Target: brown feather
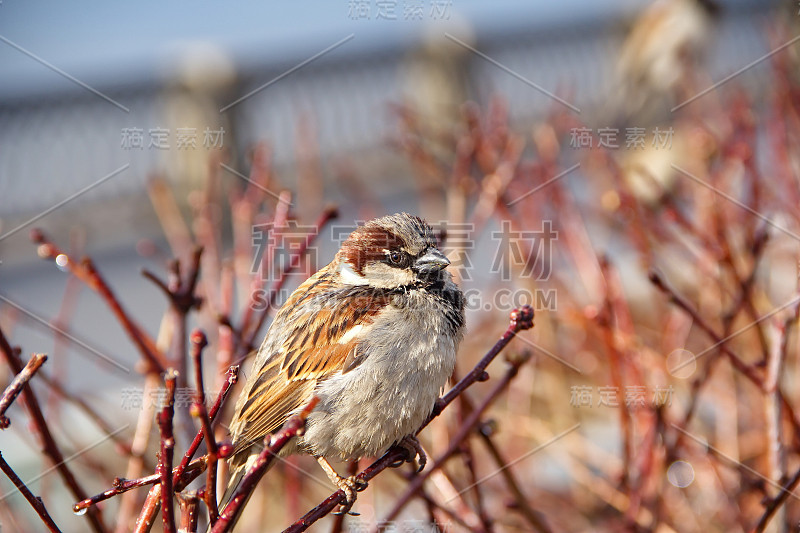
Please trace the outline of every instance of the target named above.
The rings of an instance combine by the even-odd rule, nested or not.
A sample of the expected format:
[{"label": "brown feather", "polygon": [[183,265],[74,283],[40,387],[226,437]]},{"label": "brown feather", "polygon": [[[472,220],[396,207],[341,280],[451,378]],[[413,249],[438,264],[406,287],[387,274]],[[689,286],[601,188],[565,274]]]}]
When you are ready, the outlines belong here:
[{"label": "brown feather", "polygon": [[[259,377],[244,393],[247,397],[231,424],[234,441],[234,464],[244,463],[253,445],[260,445],[266,435],[280,428],[291,413],[309,401],[318,381],[335,373],[355,368],[360,361],[355,352],[358,341],[364,330],[344,344],[338,342],[356,325],[367,326],[386,304],[386,296],[381,294],[371,297],[350,298],[346,294],[334,305],[324,306],[325,302],[316,302],[311,313],[301,314],[297,311],[315,295],[335,293],[329,265],[302,284],[290,297],[276,316],[273,326],[288,329],[281,335],[285,340],[278,350],[268,355],[261,367],[253,369]],[[267,342],[272,335],[268,334],[259,352],[272,348]],[[349,305],[340,305],[343,300]]]}]

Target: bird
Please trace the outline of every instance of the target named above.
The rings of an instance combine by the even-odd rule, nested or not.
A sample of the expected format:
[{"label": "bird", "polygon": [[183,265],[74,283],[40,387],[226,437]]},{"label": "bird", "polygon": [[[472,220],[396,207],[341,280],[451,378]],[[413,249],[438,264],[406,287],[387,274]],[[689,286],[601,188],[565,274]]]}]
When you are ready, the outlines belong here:
[{"label": "bird", "polygon": [[698,92],[697,85],[704,61],[720,16],[721,6],[714,0],[659,0],[650,4],[637,18],[620,49],[611,99],[609,123],[626,126],[644,126],[670,119],[672,115],[671,109],[682,100],[686,100]]},{"label": "bird", "polygon": [[231,479],[225,494],[230,494],[263,447],[265,437],[279,429],[291,415],[300,411],[315,395],[320,400],[307,419],[304,431],[281,450],[280,456],[307,454],[315,457],[331,481],[346,494],[339,513],[349,513],[359,491],[367,487],[353,476],[341,477],[330,464],[329,459],[350,460],[376,456],[395,444],[407,449],[410,462],[416,460],[420,470],[425,466],[425,454],[415,435],[434,409],[435,403],[454,370],[457,350],[465,328],[464,295],[445,268],[451,263],[439,249],[432,228],[421,218],[403,212],[371,220],[356,228],[341,245],[333,260],[301,284],[279,309],[257,353],[251,372],[236,403],[230,429],[233,452],[229,460]]}]

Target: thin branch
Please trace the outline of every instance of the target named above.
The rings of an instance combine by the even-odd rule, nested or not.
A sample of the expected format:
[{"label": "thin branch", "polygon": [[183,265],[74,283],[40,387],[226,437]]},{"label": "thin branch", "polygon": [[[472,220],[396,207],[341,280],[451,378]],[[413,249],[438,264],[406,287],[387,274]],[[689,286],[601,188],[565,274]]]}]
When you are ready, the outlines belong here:
[{"label": "thin branch", "polygon": [[166,392],[165,404],[159,413],[157,418],[160,434],[160,456],[156,472],[160,475],[162,512],[163,524],[165,533],[175,533],[175,527],[173,496],[173,487],[172,468],[175,440],[173,432],[174,400],[177,377],[175,370],[169,369],[165,378]]},{"label": "thin branch", "polygon": [[[42,451],[52,462],[62,479],[76,499],[81,500],[87,497],[85,492],[66,463],[65,459],[58,446],[50,430],[34,392],[29,383],[23,385],[22,398],[28,409],[33,425],[41,439]],[[12,371],[16,374],[22,373],[23,367],[21,362],[0,329],[0,349]],[[104,533],[106,529],[103,523],[100,512],[95,508],[86,513],[92,530],[98,533]]]},{"label": "thin branch", "polygon": [[186,493],[178,493],[177,496],[181,511],[179,532],[183,533],[196,533],[198,525],[199,499],[195,492],[190,492]]},{"label": "thin branch", "polygon": [[47,356],[43,354],[33,354],[31,358],[21,372],[18,373],[0,397],[0,429],[5,429],[9,426],[10,421],[5,415],[6,410],[8,409],[27,383],[34,375],[47,359]]},{"label": "thin branch", "polygon": [[[161,473],[156,473],[148,476],[135,479],[115,478],[112,482],[112,488],[106,491],[79,502],[73,505],[73,512],[78,513],[91,506],[131,490],[160,483],[161,479]],[[206,460],[204,456],[191,461],[181,474],[180,480],[185,484],[189,483],[200,476],[206,470]],[[180,466],[173,468],[173,478],[179,470]]]},{"label": "thin branch", "polygon": [[[173,485],[175,491],[181,491],[205,470],[206,458],[192,459],[204,438],[204,430],[200,429],[184,455],[180,464],[173,469]],[[136,479],[114,478],[111,489],[87,499],[80,501],[73,505],[73,511],[77,513],[84,509],[135,488],[154,484],[160,482],[160,473]],[[228,378],[209,412],[209,418],[212,422],[219,412],[232,386],[236,383],[238,374],[238,366],[232,366],[227,373]],[[220,447],[219,454],[223,458],[223,451]]]},{"label": "thin branch", "polygon": [[138,349],[147,366],[147,372],[163,373],[166,367],[164,355],[160,353],[154,342],[133,320],[122,305],[89,258],[77,263],[50,241],[41,230],[35,229],[31,231],[31,239],[39,245],[37,251],[40,257],[53,260],[60,256],[66,257],[66,265],[70,272],[101,296],[117,318],[130,338]]},{"label": "thin branch", "polygon": [[[215,401],[208,414],[211,423],[213,424],[223,405],[231,389],[237,382],[238,378],[239,366],[235,365],[229,368],[226,374],[227,378]],[[182,479],[184,471],[190,463],[194,455],[202,442],[204,438],[204,434],[203,429],[199,430],[194,439],[185,453],[183,458],[176,471],[174,478],[175,489],[179,491],[183,490],[188,483]]]},{"label": "thin branch", "polygon": [[155,484],[148,493],[140,513],[136,521],[133,533],[148,533],[154,524],[156,515],[161,506],[161,494],[162,484]]},{"label": "thin branch", "polygon": [[249,324],[242,324],[241,331],[243,336],[240,348],[243,352],[240,357],[255,348],[254,341],[272,309],[276,304],[278,296],[290,273],[298,266],[303,255],[319,234],[321,229],[329,222],[338,217],[338,209],[330,207],[324,211],[315,224],[315,231],[309,233],[296,251],[293,251],[288,263],[271,287],[269,296],[266,300],[267,304],[255,320],[255,324],[251,328]]},{"label": "thin branch", "polygon": [[[134,479],[140,477],[145,470],[154,471],[156,466],[145,468],[145,458],[156,417],[156,407],[152,401],[144,402],[139,414],[131,444],[132,455],[125,471],[125,478]],[[138,515],[139,499],[135,493],[122,495],[116,519],[115,533],[129,533],[129,526],[134,517]],[[153,398],[152,393],[161,389],[162,377],[153,373],[149,373],[144,376],[143,398]]]},{"label": "thin branch", "polygon": [[514,499],[516,507],[528,522],[532,528],[541,533],[551,533],[552,531],[543,518],[531,505],[529,499],[525,497],[511,469],[505,467],[508,463],[494,442],[491,437],[492,430],[489,424],[484,423],[478,428],[478,432],[488,450],[490,455],[494,460]]},{"label": "thin branch", "polygon": [[792,477],[782,487],[778,494],[773,498],[768,500],[766,504],[766,508],[753,531],[757,533],[762,533],[766,528],[775,512],[780,508],[793,493],[794,489],[800,484],[800,469],[798,469]]},{"label": "thin branch", "polygon": [[206,443],[207,449],[207,476],[203,499],[208,507],[210,524],[214,525],[219,515],[216,494],[216,479],[218,448],[209,417],[205,404],[205,393],[203,383],[201,356],[203,348],[208,344],[205,335],[199,330],[195,330],[191,336],[191,355],[194,365],[194,370],[196,382],[196,393],[192,408],[192,415],[199,419]]},{"label": "thin branch", "polygon": [[47,527],[50,532],[56,533],[60,533],[60,530],[49,514],[41,499],[33,495],[29,488],[25,484],[2,457],[2,453],[0,453],[0,468],[12,482],[19,491],[26,499],[37,513],[42,521]]},{"label": "thin branch", "polygon": [[686,299],[681,296],[668,285],[657,272],[653,271],[649,276],[652,283],[669,297],[670,301],[688,313],[701,329],[704,330],[715,343],[714,348],[717,348],[728,357],[732,365],[761,390],[763,390],[763,379],[752,365],[747,364],[738,357],[727,345],[726,340],[716,333],[714,329],[693,307]]},{"label": "thin branch", "polygon": [[[151,272],[144,270],[143,275],[155,283],[166,295],[170,303],[170,311],[175,324],[172,333],[172,365],[176,369],[178,377],[178,386],[184,386],[186,378],[187,358],[186,338],[187,316],[192,309],[199,309],[202,303],[202,299],[195,295],[203,249],[202,247],[196,247],[193,252],[188,271],[184,280],[181,274],[181,264],[179,260],[174,260],[170,262],[168,280],[166,284],[160,280]],[[185,411],[180,411],[179,415],[185,414]]]}]

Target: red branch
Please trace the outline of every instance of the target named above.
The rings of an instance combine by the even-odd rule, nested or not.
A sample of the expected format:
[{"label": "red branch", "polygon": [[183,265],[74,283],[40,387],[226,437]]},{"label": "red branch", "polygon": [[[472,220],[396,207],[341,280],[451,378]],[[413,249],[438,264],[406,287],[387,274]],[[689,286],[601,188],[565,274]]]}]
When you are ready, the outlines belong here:
[{"label": "red branch", "polygon": [[157,418],[160,434],[160,456],[156,472],[160,475],[163,525],[165,533],[175,533],[175,527],[173,497],[173,489],[172,466],[175,442],[173,431],[174,399],[177,377],[175,370],[169,369],[165,378],[166,392],[165,404],[159,413]]},{"label": "red branch", "polygon": [[6,429],[10,423],[9,419],[5,415],[6,411],[23,389],[25,385],[34,375],[47,359],[47,356],[43,354],[33,354],[33,355],[22,371],[18,373],[0,397],[0,429]]},{"label": "red branch", "polygon": [[[173,469],[173,486],[175,491],[181,491],[202,473],[205,468],[206,460],[202,458],[192,461],[193,457],[205,437],[202,428],[196,435],[185,454],[180,464]],[[78,502],[73,505],[73,511],[77,513],[98,503],[133,489],[160,482],[160,474],[154,474],[146,477],[131,480],[120,478],[115,478],[112,483],[112,488],[104,492]],[[236,383],[238,374],[238,366],[232,366],[228,371],[226,381],[209,413],[209,417],[212,422],[216,417],[232,386]]]},{"label": "red branch", "polygon": [[[43,452],[52,462],[68,488],[76,499],[85,499],[87,495],[67,465],[66,461],[50,431],[39,403],[30,384],[25,383],[22,390],[22,398],[28,409],[33,425],[40,437]],[[23,371],[23,364],[0,330],[0,350],[14,373],[18,374]],[[92,530],[98,533],[106,532],[99,510],[95,509],[88,510],[87,516]]]},{"label": "red branch", "polygon": [[41,499],[33,495],[29,488],[25,484],[16,474],[3,458],[0,452],[0,468],[12,482],[35,510],[44,524],[47,526],[48,530],[54,533],[60,533],[59,528],[52,519],[45,507]]},{"label": "red branch", "polygon": [[208,344],[205,335],[199,330],[195,330],[191,336],[192,347],[191,351],[196,381],[196,392],[191,414],[199,419],[208,451],[206,459],[207,465],[207,478],[203,498],[208,508],[211,526],[215,523],[219,515],[216,496],[216,476],[218,452],[218,448],[209,417],[205,404],[205,394],[203,380],[201,358],[203,348]]},{"label": "red branch", "polygon": [[175,325],[173,337],[173,354],[171,363],[177,372],[180,386],[184,384],[186,369],[186,322],[188,313],[193,309],[198,309],[202,303],[202,299],[195,295],[203,247],[195,247],[185,280],[181,277],[181,263],[177,260],[172,261],[169,266],[168,282],[164,283],[154,274],[146,270],[142,272],[144,276],[152,281],[164,292],[170,303]]},{"label": "red branch", "polygon": [[181,512],[180,523],[180,529],[181,533],[195,533],[197,530],[198,522],[199,500],[197,494],[193,492],[191,492],[184,494],[177,494]]},{"label": "red branch", "polygon": [[[173,477],[176,492],[177,491],[182,491],[189,482],[182,479],[183,474],[203,440],[205,435],[202,429],[198,432],[187,450]],[[208,414],[211,423],[213,423],[229,393],[233,385],[237,383],[239,367],[237,364],[229,368],[227,372],[227,378],[214,403]]]},{"label": "red branch", "polygon": [[[128,479],[117,477],[112,482],[112,488],[104,492],[87,499],[79,502],[73,505],[73,512],[78,513],[91,506],[134,489],[156,484],[160,483],[161,479],[161,473],[151,474],[151,475],[135,479]],[[180,478],[181,484],[186,485],[198,477],[206,469],[206,461],[203,456],[190,462],[186,468],[182,471]],[[180,467],[173,468],[173,487],[177,487],[175,477]]]},{"label": "red branch", "polygon": [[96,269],[91,259],[86,258],[79,263],[74,262],[68,255],[63,252],[38,229],[33,229],[31,233],[31,239],[39,245],[37,252],[41,258],[54,259],[59,256],[67,257],[66,265],[70,272],[102,297],[122,325],[128,335],[139,350],[148,367],[147,372],[163,373],[165,369],[165,357],[160,352],[153,341],[133,320],[123,307],[106,282]]}]

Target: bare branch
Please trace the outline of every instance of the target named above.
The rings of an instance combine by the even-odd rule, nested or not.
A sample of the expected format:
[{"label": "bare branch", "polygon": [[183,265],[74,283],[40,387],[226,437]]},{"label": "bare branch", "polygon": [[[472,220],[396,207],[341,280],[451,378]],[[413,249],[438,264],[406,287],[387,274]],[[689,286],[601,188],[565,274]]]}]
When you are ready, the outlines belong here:
[{"label": "bare branch", "polygon": [[47,359],[47,356],[43,354],[34,354],[23,369],[22,371],[18,373],[0,397],[0,429],[6,429],[10,423],[9,419],[5,415],[6,409],[8,409],[27,383],[34,375]]}]

